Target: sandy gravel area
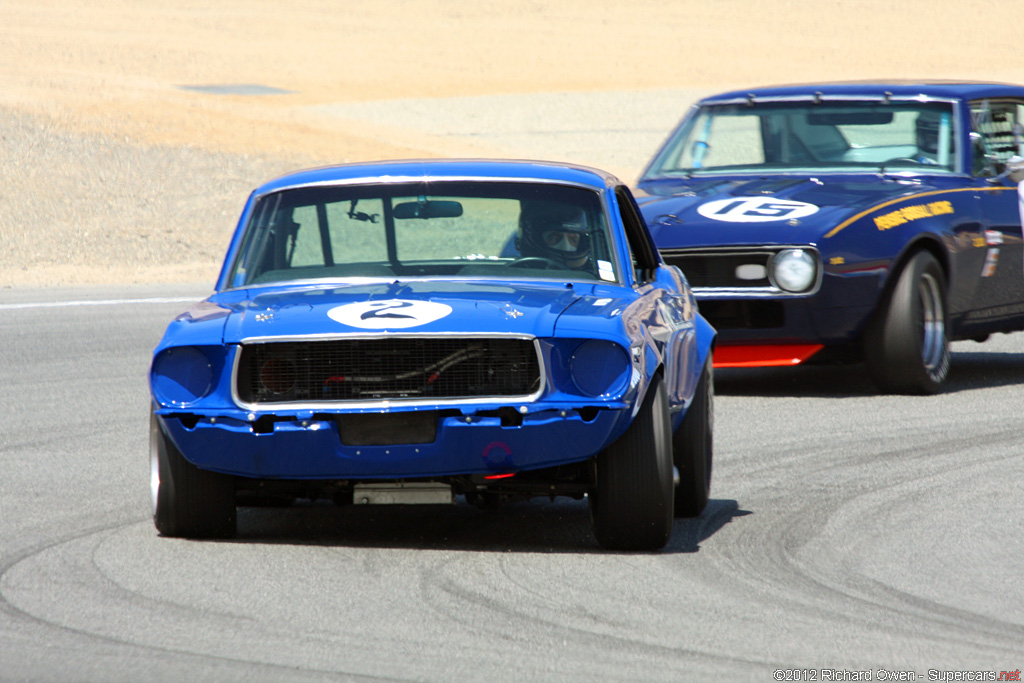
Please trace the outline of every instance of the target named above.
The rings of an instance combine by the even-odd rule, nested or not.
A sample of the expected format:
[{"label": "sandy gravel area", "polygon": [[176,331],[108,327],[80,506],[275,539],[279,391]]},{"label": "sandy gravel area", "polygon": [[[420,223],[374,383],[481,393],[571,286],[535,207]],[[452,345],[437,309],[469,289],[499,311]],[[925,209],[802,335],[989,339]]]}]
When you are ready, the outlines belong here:
[{"label": "sandy gravel area", "polygon": [[264,0],[181,1],[0,0],[0,299],[9,287],[170,282],[213,282],[224,247],[249,189],[269,177],[301,166],[368,159],[451,156],[540,157],[576,161],[605,168],[629,181],[694,97],[722,89],[787,82],[888,77],[966,78],[1024,83],[1024,59],[1019,57],[1019,1],[863,0],[584,1],[318,0],[289,4]]}]

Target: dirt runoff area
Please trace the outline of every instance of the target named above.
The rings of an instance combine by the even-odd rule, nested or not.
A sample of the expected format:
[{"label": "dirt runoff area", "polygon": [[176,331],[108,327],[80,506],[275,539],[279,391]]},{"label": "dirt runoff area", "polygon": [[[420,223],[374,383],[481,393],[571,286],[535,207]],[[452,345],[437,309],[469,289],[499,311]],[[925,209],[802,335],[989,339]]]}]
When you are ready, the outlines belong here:
[{"label": "dirt runoff area", "polygon": [[1024,83],[1024,58],[1019,57],[1019,0],[993,0],[983,4],[949,0],[695,0],[614,2],[610,0],[491,0],[477,4],[457,0],[309,0],[300,4],[272,1],[0,0],[0,289],[19,287],[213,281],[242,204],[251,188],[270,177],[299,167],[360,160],[454,156],[556,159],[598,165],[632,183],[648,156],[696,97],[728,88],[834,79],[907,78],[963,78]]}]

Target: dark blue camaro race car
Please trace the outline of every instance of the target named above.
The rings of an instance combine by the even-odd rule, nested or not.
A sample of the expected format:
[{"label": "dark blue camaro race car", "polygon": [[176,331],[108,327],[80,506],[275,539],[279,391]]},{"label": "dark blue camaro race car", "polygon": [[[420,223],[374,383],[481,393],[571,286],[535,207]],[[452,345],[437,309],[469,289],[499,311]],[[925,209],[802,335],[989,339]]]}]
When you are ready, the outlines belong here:
[{"label": "dark blue camaro race car", "polygon": [[702,100],[692,108],[653,159],[639,181],[637,199],[664,261],[685,271],[704,314],[719,332],[715,367],[783,366],[807,362],[863,361],[880,389],[900,393],[931,393],[939,390],[948,376],[950,340],[983,339],[993,333],[1024,329],[1024,267],[1016,185],[1024,176],[1023,154],[1024,86],[971,83],[880,83],[775,87],[726,93]]},{"label": "dark blue camaro race car", "polygon": [[291,174],[256,189],[245,206],[213,295],[173,320],[155,351],[152,365],[151,478],[155,525],[165,536],[228,537],[236,533],[236,506],[265,500],[330,499],[340,503],[451,503],[457,495],[482,506],[529,496],[588,496],[597,541],[610,549],[655,549],[666,545],[675,516],[698,516],[708,500],[712,462],[713,328],[702,318],[681,271],[662,263],[628,187],[597,170],[536,162],[420,161],[341,166]]}]

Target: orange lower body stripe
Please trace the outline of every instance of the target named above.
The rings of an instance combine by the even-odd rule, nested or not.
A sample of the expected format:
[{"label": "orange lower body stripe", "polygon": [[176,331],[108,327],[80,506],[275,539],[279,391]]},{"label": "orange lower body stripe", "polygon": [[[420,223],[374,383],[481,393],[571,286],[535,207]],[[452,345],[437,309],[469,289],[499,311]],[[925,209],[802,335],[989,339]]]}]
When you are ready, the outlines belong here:
[{"label": "orange lower body stripe", "polygon": [[795,366],[802,363],[822,349],[824,345],[812,344],[795,344],[793,345],[767,345],[731,346],[727,345],[717,346],[714,351],[713,364],[716,368]]}]

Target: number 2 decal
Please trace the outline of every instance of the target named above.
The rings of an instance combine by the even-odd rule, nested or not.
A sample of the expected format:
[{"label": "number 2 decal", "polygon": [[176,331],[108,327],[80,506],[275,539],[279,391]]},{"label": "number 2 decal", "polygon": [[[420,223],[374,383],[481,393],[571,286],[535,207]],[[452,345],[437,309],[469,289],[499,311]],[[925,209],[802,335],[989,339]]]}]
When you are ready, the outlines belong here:
[{"label": "number 2 decal", "polygon": [[329,317],[339,323],[352,327],[367,329],[388,329],[405,328],[425,325],[445,317],[453,311],[450,305],[424,300],[393,300],[364,301],[337,306],[326,312]]},{"label": "number 2 decal", "polygon": [[703,217],[726,222],[765,222],[801,218],[817,212],[819,208],[815,205],[797,201],[767,197],[736,197],[709,202],[698,207],[698,211]]}]

